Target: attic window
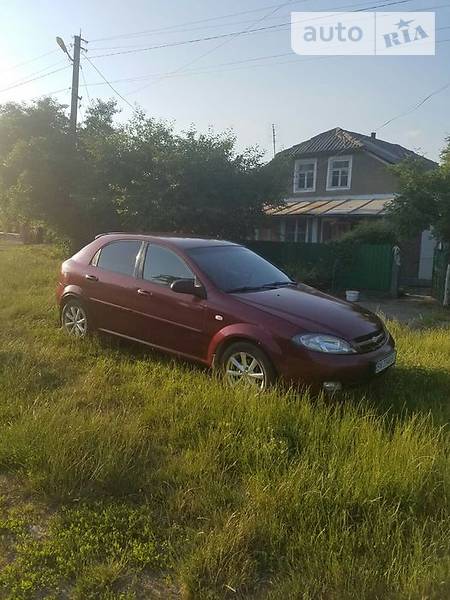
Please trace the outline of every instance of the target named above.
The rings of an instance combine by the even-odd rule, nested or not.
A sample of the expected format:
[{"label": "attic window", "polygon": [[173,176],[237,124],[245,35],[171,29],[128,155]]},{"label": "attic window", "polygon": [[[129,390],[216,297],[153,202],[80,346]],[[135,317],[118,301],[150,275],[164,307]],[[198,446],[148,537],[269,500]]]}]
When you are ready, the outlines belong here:
[{"label": "attic window", "polygon": [[294,178],[294,193],[315,191],[316,183],[316,179],[317,161],[314,159],[304,159],[295,161]]},{"label": "attic window", "polygon": [[328,164],[327,190],[350,189],[351,185],[352,157],[350,156],[343,156],[341,157],[333,157],[329,159]]}]

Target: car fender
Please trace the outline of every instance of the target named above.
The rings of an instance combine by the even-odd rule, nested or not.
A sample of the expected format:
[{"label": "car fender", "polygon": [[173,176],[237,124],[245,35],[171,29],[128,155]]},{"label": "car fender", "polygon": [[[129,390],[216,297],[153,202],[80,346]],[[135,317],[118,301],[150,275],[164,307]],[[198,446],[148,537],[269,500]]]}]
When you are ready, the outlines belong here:
[{"label": "car fender", "polygon": [[282,353],[281,349],[272,336],[268,333],[266,329],[260,326],[246,323],[237,323],[227,326],[217,332],[212,338],[208,348],[207,359],[209,364],[213,366],[217,355],[224,343],[234,338],[239,339],[244,339],[254,343],[263,349],[269,356],[275,359],[281,357]]},{"label": "car fender", "polygon": [[77,285],[71,284],[66,286],[65,286],[62,293],[60,297],[60,302],[58,303],[62,304],[65,299],[70,296],[81,298],[85,300],[86,300],[86,297],[81,287]]}]

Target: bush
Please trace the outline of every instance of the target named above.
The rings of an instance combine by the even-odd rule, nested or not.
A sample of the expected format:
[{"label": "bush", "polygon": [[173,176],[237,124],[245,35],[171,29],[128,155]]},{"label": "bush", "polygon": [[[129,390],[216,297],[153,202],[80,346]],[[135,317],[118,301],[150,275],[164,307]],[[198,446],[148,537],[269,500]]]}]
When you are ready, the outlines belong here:
[{"label": "bush", "polygon": [[325,261],[321,261],[314,265],[296,264],[291,263],[286,266],[285,270],[289,276],[293,278],[297,282],[306,284],[320,290],[324,291],[332,288],[333,276],[333,264],[327,263]]},{"label": "bush", "polygon": [[396,244],[398,241],[398,235],[391,223],[384,219],[382,220],[377,219],[373,221],[367,221],[361,223],[345,234],[338,240],[335,243],[339,245],[346,244]]}]

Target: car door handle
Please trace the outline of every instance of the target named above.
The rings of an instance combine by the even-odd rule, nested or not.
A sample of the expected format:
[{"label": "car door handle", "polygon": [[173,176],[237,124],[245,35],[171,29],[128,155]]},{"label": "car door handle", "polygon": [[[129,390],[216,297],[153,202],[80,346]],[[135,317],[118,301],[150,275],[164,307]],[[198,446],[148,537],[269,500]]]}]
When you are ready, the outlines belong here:
[{"label": "car door handle", "polygon": [[152,294],[152,292],[145,290],[141,288],[139,288],[138,290],[137,288],[137,293],[144,296],[151,296]]},{"label": "car door handle", "polygon": [[98,277],[94,275],[88,274],[86,274],[85,277],[85,279],[93,281],[98,281]]}]

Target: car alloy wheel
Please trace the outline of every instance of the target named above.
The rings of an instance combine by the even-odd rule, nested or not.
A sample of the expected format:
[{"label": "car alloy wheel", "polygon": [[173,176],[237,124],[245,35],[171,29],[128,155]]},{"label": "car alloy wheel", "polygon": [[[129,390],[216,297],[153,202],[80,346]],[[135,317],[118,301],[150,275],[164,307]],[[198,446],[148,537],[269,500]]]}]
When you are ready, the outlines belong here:
[{"label": "car alloy wheel", "polygon": [[88,319],[86,311],[82,305],[75,301],[69,302],[64,306],[62,313],[62,325],[69,334],[76,337],[85,337],[88,332]]},{"label": "car alloy wheel", "polygon": [[257,387],[260,389],[264,389],[266,385],[266,375],[263,367],[257,359],[257,358],[246,352],[237,352],[230,356],[226,365],[226,373],[227,381],[233,385],[240,383],[246,383]]},{"label": "car alloy wheel", "polygon": [[275,372],[269,359],[265,353],[255,344],[243,340],[233,343],[224,350],[220,358],[220,362],[225,382],[231,385],[245,384],[253,388],[260,390],[264,390],[275,380]]}]

